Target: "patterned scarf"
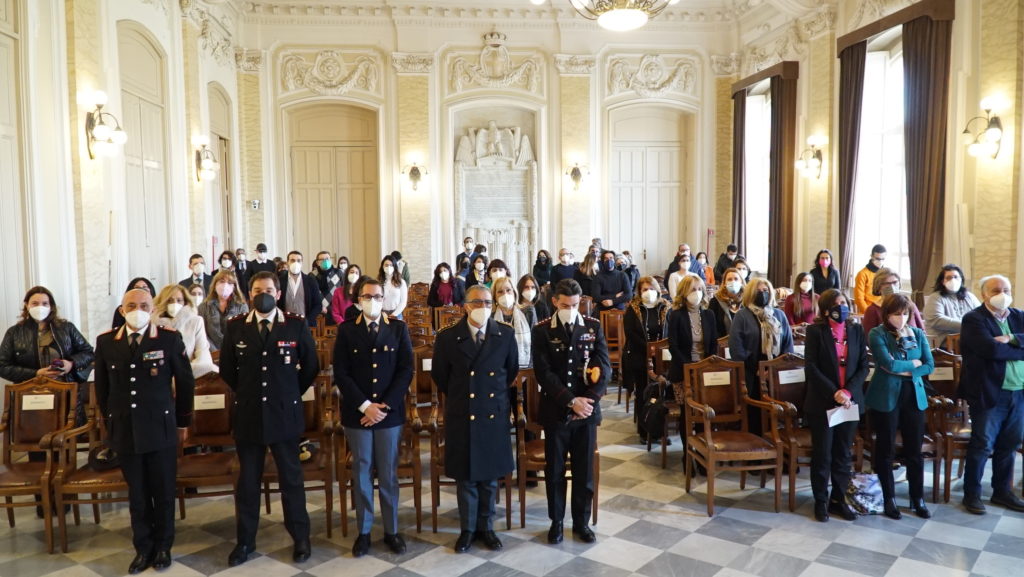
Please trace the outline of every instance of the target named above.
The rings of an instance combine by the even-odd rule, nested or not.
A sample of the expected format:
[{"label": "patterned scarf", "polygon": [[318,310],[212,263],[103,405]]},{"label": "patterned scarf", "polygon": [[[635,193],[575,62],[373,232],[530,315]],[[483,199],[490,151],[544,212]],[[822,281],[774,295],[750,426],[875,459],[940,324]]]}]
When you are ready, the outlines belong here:
[{"label": "patterned scarf", "polygon": [[761,352],[770,360],[778,356],[780,352],[781,328],[781,322],[774,316],[772,307],[761,307],[751,304],[749,307],[759,321],[761,332]]}]

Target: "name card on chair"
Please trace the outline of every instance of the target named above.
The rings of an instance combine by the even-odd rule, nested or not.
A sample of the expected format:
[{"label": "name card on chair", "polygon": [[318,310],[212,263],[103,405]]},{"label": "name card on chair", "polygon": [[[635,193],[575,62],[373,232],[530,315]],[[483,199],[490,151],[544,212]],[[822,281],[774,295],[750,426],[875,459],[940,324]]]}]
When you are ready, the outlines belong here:
[{"label": "name card on chair", "polygon": [[801,367],[800,369],[784,370],[778,372],[778,378],[779,384],[790,384],[794,383],[805,382],[805,370]]},{"label": "name card on chair", "polygon": [[929,377],[930,380],[935,381],[954,381],[954,374],[953,367],[937,367]]},{"label": "name card on chair", "polygon": [[194,410],[211,410],[224,409],[226,404],[226,395],[222,394],[213,394],[211,395],[198,395],[194,397]]},{"label": "name card on chair", "polygon": [[662,360],[665,361],[671,361],[672,359],[671,351],[668,349],[662,349]]},{"label": "name card on chair", "polygon": [[730,349],[727,347],[723,349],[723,358],[730,360],[732,359]]},{"label": "name card on chair", "polygon": [[311,385],[301,397],[302,402],[311,402],[315,400],[315,395],[316,387]]},{"label": "name card on chair", "polygon": [[424,358],[426,359],[422,359],[422,370],[425,372],[430,372],[432,369],[432,359]]},{"label": "name card on chair", "polygon": [[730,372],[726,371],[719,371],[715,372],[703,373],[703,378],[704,386],[710,387],[711,386],[716,386],[731,385]]},{"label": "name card on chair", "polygon": [[805,354],[805,345],[794,345],[793,348],[793,353],[799,355],[804,356]]},{"label": "name card on chair", "polygon": [[53,410],[55,406],[55,395],[51,394],[43,394],[39,395],[24,395],[22,398],[22,411],[39,410]]}]

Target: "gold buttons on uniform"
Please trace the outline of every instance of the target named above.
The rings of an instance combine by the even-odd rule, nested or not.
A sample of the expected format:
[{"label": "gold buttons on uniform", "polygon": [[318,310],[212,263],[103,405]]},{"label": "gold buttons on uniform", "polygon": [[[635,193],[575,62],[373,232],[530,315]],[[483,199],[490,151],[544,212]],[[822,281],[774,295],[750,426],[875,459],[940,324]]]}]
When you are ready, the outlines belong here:
[{"label": "gold buttons on uniform", "polygon": [[490,393],[489,396],[491,398],[495,397],[494,396],[494,393]]},{"label": "gold buttons on uniform", "polygon": [[490,417],[488,418],[493,419],[494,417],[494,415],[492,414],[488,416]]},{"label": "gold buttons on uniform", "polygon": [[470,421],[475,420],[475,415],[470,415]]},{"label": "gold buttons on uniform", "polygon": [[489,372],[489,376],[493,376],[492,377],[496,374],[493,371],[491,372]]},{"label": "gold buttons on uniform", "polygon": [[137,393],[137,391],[133,390],[131,391],[131,395],[136,395]]},{"label": "gold buttons on uniform", "polygon": [[469,398],[471,399],[475,398],[475,394],[474,393],[470,393]]},{"label": "gold buttons on uniform", "polygon": [[132,408],[136,408],[137,405],[134,402],[131,406]]},{"label": "gold buttons on uniform", "polygon": [[379,379],[375,378],[373,379],[372,380],[373,383],[377,383]]},{"label": "gold buttons on uniform", "polygon": [[475,375],[475,371],[471,371],[470,374],[470,376],[474,376]]},{"label": "gold buttons on uniform", "polygon": [[130,367],[131,368],[133,369],[137,367],[136,366],[135,364],[131,364]]},{"label": "gold buttons on uniform", "polygon": [[378,364],[377,363],[373,363],[375,364],[372,364],[372,368],[378,368]]},{"label": "gold buttons on uniform", "polygon": [[136,378],[135,377],[131,377],[130,380],[130,382],[135,382],[136,380]]}]

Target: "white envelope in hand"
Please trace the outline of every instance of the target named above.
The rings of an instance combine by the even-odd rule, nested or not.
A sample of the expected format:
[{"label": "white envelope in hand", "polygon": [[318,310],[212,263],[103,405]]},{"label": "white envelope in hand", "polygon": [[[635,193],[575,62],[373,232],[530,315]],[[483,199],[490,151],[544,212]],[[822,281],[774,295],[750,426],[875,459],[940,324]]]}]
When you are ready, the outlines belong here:
[{"label": "white envelope in hand", "polygon": [[859,409],[857,403],[851,403],[849,408],[844,408],[842,405],[827,411],[829,427],[833,427],[839,424],[850,421],[859,421]]}]

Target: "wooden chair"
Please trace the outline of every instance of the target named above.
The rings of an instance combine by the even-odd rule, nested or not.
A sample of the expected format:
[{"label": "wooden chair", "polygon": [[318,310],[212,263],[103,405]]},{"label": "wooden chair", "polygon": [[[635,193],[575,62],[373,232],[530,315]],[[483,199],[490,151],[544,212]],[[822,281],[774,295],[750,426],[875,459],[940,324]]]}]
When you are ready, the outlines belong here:
[{"label": "wooden chair", "polygon": [[[761,384],[762,400],[776,404],[782,409],[781,420],[781,428],[778,432],[783,458],[787,465],[789,480],[789,510],[794,511],[796,507],[796,473],[799,458],[809,459],[812,455],[811,431],[803,424],[803,406],[806,390],[806,378],[804,372],[805,361],[803,357],[791,354],[785,354],[768,361],[760,361],[759,366],[759,377]],[[763,419],[763,424],[769,422]]]},{"label": "wooden chair", "polygon": [[[2,463],[0,467],[0,493],[5,499],[0,505],[7,510],[8,523],[11,528],[15,527],[14,508],[40,506],[44,512],[44,529],[48,551],[52,553],[54,548],[51,479],[59,463],[54,463],[53,438],[73,429],[78,385],[74,383],[65,383],[42,377],[37,377],[21,383],[7,385],[4,389],[4,406],[0,428],[2,436]],[[45,461],[19,461],[23,453],[45,451]],[[37,503],[34,499],[14,502],[13,497],[39,495],[42,502]],[[63,519],[63,507],[57,509],[59,519]]]},{"label": "wooden chair", "polygon": [[429,283],[417,282],[410,285],[408,292],[408,302],[410,306],[427,306],[427,301],[429,293]]},{"label": "wooden chair", "polygon": [[593,298],[589,296],[582,296],[579,305],[579,314],[586,316],[592,316],[594,309]]},{"label": "wooden chair", "polygon": [[336,338],[336,332],[334,337],[319,337],[314,339],[315,347],[321,374],[333,374],[333,355]]},{"label": "wooden chair", "polygon": [[413,305],[407,306],[403,313],[403,319],[407,325],[425,327],[432,330],[433,316],[431,309],[425,305]]},{"label": "wooden chair", "polygon": [[[176,487],[179,503],[179,516],[183,521],[186,517],[185,499],[234,494],[239,468],[235,452],[222,450],[236,446],[232,434],[234,393],[218,373],[209,373],[196,380],[193,418],[185,444],[178,447]],[[218,490],[199,492],[200,488],[222,487]],[[187,447],[196,447],[198,452],[185,453]]]},{"label": "wooden chair", "polygon": [[[664,398],[665,392],[662,387],[672,386],[673,397],[665,401],[666,411],[663,431],[661,431],[661,468],[667,468],[667,450],[671,428],[674,427],[677,432],[682,430],[682,415],[681,406],[683,402],[682,388],[674,383],[669,385],[667,378],[670,363],[669,344],[668,338],[649,342],[647,346],[647,357],[654,373],[659,377],[659,397]],[[647,441],[647,451],[650,452],[652,445],[652,432],[648,430]]]},{"label": "wooden chair", "polygon": [[[420,445],[420,434],[423,424],[416,409],[416,397],[411,386],[405,398],[406,422],[403,427],[399,448],[398,478],[400,490],[412,488],[414,496],[414,505],[416,516],[417,533],[422,531],[422,471]],[[340,421],[340,412],[336,404],[333,414],[338,416],[335,420],[335,458],[334,462],[339,491],[342,532],[343,537],[348,535],[348,523],[349,497],[353,491],[351,470],[352,458]],[[335,403],[343,403],[345,399],[340,399],[334,395]],[[354,508],[354,497],[351,503]]]},{"label": "wooden chair", "polygon": [[[517,447],[517,474],[521,527],[525,527],[526,503],[526,483],[529,475],[536,475],[538,480],[544,480],[544,473],[546,462],[543,434],[543,428],[536,419],[539,414],[541,391],[533,369],[521,369],[518,376],[516,421],[517,421],[516,441]],[[596,442],[593,463],[594,490],[592,508],[592,523],[597,524],[599,506],[600,452]],[[566,462],[567,479],[571,482],[571,464]]]},{"label": "wooden chair", "polygon": [[311,328],[312,337],[316,338],[324,336],[324,331],[326,326],[326,314],[321,314],[317,316],[317,317],[315,326]]},{"label": "wooden chair", "polygon": [[460,319],[463,314],[463,307],[459,305],[451,305],[453,306],[432,307],[433,323],[433,329],[437,331]]},{"label": "wooden chair", "polygon": [[[624,345],[624,312],[617,309],[612,309],[599,312],[599,318],[606,340],[612,373],[619,375],[619,402],[621,402],[622,387],[621,368],[622,349]],[[629,397],[627,392],[627,413]]]},{"label": "wooden chair", "polygon": [[727,360],[731,360],[731,356],[729,348],[729,335],[717,338],[719,356]]},{"label": "wooden chair", "polygon": [[418,339],[431,346],[433,345],[436,336],[433,330],[430,326],[418,325],[406,325],[411,339]]},{"label": "wooden chair", "polygon": [[[334,464],[333,458],[334,452],[333,448],[335,427],[334,418],[334,406],[330,399],[332,386],[330,376],[318,375],[313,384],[302,397],[305,429],[302,437],[316,445],[317,451],[311,458],[301,463],[302,473],[306,492],[323,490],[325,501],[325,521],[328,539],[332,536]],[[268,452],[265,460],[263,477],[265,508],[270,513],[270,493],[280,493],[280,488],[271,488],[270,483],[279,484],[279,477],[275,461]],[[310,486],[310,482],[317,483]]]},{"label": "wooden chair", "polygon": [[[782,454],[779,449],[778,420],[781,409],[773,403],[750,399],[745,392],[743,363],[730,361],[717,356],[712,356],[695,363],[687,364],[684,368],[686,429],[685,464],[685,489],[690,492],[695,463],[704,466],[707,472],[707,516],[714,516],[714,479],[719,470],[740,471],[740,490],[745,488],[746,474],[749,470],[762,472],[761,487],[765,486],[765,472],[773,470],[775,486],[775,512],[780,511]],[[746,409],[768,411],[770,419],[769,439],[747,431]],[[696,429],[698,424],[703,425],[703,430]]]},{"label": "wooden chair", "polygon": [[944,349],[956,355],[961,355],[960,340],[960,333],[957,334],[947,335],[945,339],[945,345]]},{"label": "wooden chair", "polygon": [[[127,502],[127,484],[119,467],[98,471],[91,466],[78,467],[77,439],[80,434],[87,434],[89,451],[103,446],[103,440],[107,438],[106,423],[99,409],[93,384],[89,383],[89,403],[86,413],[87,421],[83,426],[53,436],[51,446],[57,451],[58,459],[57,469],[53,477],[53,491],[56,509],[62,511],[65,505],[71,505],[75,526],[80,524],[79,504],[92,504],[94,523],[100,524],[100,504]],[[66,515],[58,515],[59,534],[62,552],[68,552]]]},{"label": "wooden chair", "polygon": [[944,469],[943,490],[943,502],[949,502],[951,489],[953,460],[960,458],[960,462],[956,478],[963,476],[964,462],[971,434],[971,425],[967,403],[962,400],[957,400],[957,389],[959,384],[962,361],[961,357],[941,349],[934,349],[932,353],[936,369],[927,379],[933,393],[939,397],[950,401],[937,404],[933,415],[937,420],[932,424],[941,437]]}]

